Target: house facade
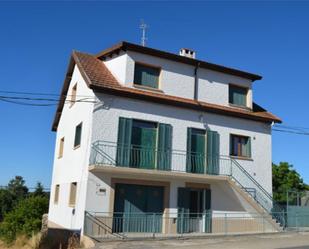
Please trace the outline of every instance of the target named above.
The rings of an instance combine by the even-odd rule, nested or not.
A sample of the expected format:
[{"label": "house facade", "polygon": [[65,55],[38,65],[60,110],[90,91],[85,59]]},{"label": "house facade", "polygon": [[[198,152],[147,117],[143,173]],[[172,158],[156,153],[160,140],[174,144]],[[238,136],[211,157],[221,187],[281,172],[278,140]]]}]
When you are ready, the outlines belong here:
[{"label": "house facade", "polygon": [[244,229],[254,231],[261,221],[253,220],[256,214],[264,216],[263,229],[276,230],[277,221],[272,214],[274,207],[272,200],[271,146],[271,126],[281,120],[253,102],[252,83],[262,78],[258,75],[194,59],[196,52],[183,48],[178,55],[126,42],[122,42],[95,55],[73,51],[70,61],[52,129],[57,132],[49,214],[50,225],[79,231],[83,234],[89,234],[89,229],[99,237],[107,234],[138,233],[176,234],[183,233],[214,233],[220,231],[222,217],[230,219],[228,229],[237,232],[244,228],[237,217],[247,218],[251,224]]}]

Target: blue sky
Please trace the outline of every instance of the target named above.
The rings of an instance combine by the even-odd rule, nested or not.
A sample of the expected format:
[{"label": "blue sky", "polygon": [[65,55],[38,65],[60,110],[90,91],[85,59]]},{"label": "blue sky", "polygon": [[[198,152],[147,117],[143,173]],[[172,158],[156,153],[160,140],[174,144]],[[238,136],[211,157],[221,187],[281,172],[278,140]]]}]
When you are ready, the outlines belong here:
[{"label": "blue sky", "polygon": [[[148,46],[177,53],[180,47],[190,47],[196,50],[198,58],[212,62],[245,70],[263,75],[263,80],[254,83],[254,100],[283,119],[286,125],[309,127],[309,84],[308,80],[309,54],[309,35],[308,31],[309,19],[309,2],[265,2],[201,2],[174,2],[141,2],[0,2],[0,9],[0,90],[55,93],[60,93],[70,54],[73,49],[94,53],[122,40],[139,43],[141,34],[138,27],[141,17],[150,25],[148,33]],[[33,187],[38,180],[48,187],[51,179],[55,137],[55,133],[51,132],[51,126],[56,107],[29,107],[0,102],[1,121],[0,126],[1,135],[0,144],[0,186],[16,175],[24,176],[28,185]],[[300,172],[306,182],[309,183],[309,136],[304,136],[273,132],[273,162],[288,161]]]}]

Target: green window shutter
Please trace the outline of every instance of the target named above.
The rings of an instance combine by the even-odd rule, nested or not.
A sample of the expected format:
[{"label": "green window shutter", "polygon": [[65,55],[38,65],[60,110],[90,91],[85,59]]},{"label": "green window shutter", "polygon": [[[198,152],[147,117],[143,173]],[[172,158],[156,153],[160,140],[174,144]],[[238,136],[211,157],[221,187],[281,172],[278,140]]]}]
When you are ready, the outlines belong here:
[{"label": "green window shutter", "polygon": [[232,105],[233,104],[241,106],[246,106],[247,102],[246,97],[247,99],[247,91],[249,91],[245,88],[233,86],[229,86],[229,101]]},{"label": "green window shutter", "polygon": [[160,71],[158,68],[155,68],[146,66],[136,63],[135,66],[134,79],[134,83],[140,85],[146,86],[154,88],[158,88],[158,82]]},{"label": "green window shutter", "polygon": [[244,147],[245,147],[243,151],[244,155],[243,156],[250,158],[251,158],[251,138],[249,137],[247,138],[246,139],[246,143],[245,141]]},{"label": "green window shutter", "polygon": [[120,117],[119,119],[118,134],[117,153],[116,158],[116,162],[117,166],[124,166],[128,167],[130,163],[131,142],[132,128],[132,119],[131,119]]},{"label": "green window shutter", "polygon": [[171,162],[172,156],[171,152],[172,148],[172,126],[168,124],[161,124],[160,122],[159,127],[158,141],[157,156],[157,164],[158,162],[157,168],[161,170],[170,170],[171,168]]},{"label": "green window shutter", "polygon": [[191,144],[192,140],[191,141],[192,133],[192,128],[188,128],[187,131],[187,154],[186,171],[188,172],[192,172],[192,158],[191,154],[192,148],[192,142]]},{"label": "green window shutter", "polygon": [[205,189],[205,209],[206,213],[205,222],[205,232],[207,233],[211,233],[212,229],[212,218],[211,201],[211,190],[209,189]]},{"label": "green window shutter", "polygon": [[185,188],[180,187],[179,189],[178,187],[178,209],[177,228],[177,232],[180,233],[180,234],[189,232],[189,228],[190,219],[189,221],[190,213],[190,188]]},{"label": "green window shutter", "polygon": [[207,174],[219,174],[219,169],[220,151],[220,136],[218,132],[208,130],[207,133]]}]

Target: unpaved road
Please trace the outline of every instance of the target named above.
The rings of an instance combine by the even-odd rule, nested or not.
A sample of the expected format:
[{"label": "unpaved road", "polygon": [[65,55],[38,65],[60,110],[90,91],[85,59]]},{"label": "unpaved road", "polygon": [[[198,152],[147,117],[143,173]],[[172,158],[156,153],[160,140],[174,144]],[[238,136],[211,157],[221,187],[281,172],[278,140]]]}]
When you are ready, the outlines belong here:
[{"label": "unpaved road", "polygon": [[121,242],[105,242],[97,245],[95,249],[309,249],[309,232],[304,232],[302,233],[290,233],[274,234],[262,235],[240,236],[228,237],[197,239],[159,240],[131,241]]}]

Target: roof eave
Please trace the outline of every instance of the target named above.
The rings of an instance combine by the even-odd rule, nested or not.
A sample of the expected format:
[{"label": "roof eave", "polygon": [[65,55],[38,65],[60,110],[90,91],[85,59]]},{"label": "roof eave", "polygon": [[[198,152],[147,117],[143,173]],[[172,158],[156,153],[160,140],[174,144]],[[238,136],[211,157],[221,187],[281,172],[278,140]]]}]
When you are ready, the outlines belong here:
[{"label": "roof eave", "polygon": [[262,76],[254,74],[240,70],[227,67],[220,65],[199,60],[182,56],[168,52],[147,47],[145,47],[135,44],[123,41],[107,49],[102,51],[95,56],[101,59],[109,56],[117,51],[122,50],[126,51],[126,50],[138,52],[143,53],[150,55],[167,59],[176,61],[194,66],[199,65],[199,67],[220,72],[252,80],[252,81],[261,80]]}]

